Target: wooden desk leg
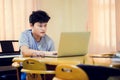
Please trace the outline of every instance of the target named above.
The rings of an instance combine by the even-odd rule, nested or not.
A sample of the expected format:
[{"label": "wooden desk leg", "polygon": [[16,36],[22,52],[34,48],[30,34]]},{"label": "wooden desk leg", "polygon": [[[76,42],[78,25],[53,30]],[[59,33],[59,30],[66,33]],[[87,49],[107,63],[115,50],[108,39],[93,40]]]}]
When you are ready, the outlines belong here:
[{"label": "wooden desk leg", "polygon": [[27,76],[27,80],[42,80],[41,75],[39,74],[32,74],[28,73]]},{"label": "wooden desk leg", "polygon": [[17,80],[20,80],[19,73],[18,67],[17,69],[16,67],[17,76]]},{"label": "wooden desk leg", "polygon": [[16,62],[13,62],[12,65],[12,67],[16,68],[17,80],[20,80],[20,76],[19,71],[20,73],[19,69],[20,67],[20,63]]}]

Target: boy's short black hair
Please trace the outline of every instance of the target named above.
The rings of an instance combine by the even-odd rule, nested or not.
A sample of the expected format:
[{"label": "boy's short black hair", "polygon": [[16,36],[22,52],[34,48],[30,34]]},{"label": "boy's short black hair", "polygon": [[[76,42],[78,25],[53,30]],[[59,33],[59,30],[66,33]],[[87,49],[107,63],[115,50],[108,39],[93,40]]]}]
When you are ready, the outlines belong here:
[{"label": "boy's short black hair", "polygon": [[36,11],[33,11],[29,18],[29,22],[33,24],[31,25],[34,25],[34,23],[39,22],[41,23],[48,22],[50,18],[48,14],[44,11],[40,10]]}]

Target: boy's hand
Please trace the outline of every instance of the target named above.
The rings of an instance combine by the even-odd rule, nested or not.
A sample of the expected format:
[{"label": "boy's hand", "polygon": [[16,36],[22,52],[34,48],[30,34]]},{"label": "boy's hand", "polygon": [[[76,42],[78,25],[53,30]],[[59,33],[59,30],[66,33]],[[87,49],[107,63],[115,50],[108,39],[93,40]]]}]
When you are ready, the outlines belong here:
[{"label": "boy's hand", "polygon": [[45,57],[45,51],[41,51],[37,53],[37,57]]}]

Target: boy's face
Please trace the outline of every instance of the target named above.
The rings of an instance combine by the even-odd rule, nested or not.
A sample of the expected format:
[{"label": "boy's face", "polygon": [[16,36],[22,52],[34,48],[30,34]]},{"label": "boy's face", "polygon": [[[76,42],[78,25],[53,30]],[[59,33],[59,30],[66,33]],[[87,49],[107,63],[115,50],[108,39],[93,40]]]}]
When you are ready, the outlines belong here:
[{"label": "boy's face", "polygon": [[47,23],[43,23],[37,22],[33,25],[32,26],[32,33],[37,36],[41,37],[45,35],[46,33],[47,27]]}]

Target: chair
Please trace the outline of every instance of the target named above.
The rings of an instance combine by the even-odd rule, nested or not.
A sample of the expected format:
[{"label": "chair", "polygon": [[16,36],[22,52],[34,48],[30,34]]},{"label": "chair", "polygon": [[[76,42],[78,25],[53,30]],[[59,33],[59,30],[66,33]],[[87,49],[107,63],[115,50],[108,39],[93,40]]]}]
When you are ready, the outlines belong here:
[{"label": "chair", "polygon": [[55,80],[89,80],[87,75],[86,72],[83,72],[85,71],[80,68],[74,65],[60,64],[62,65],[58,65],[56,68],[56,73],[54,78],[52,79]]},{"label": "chair", "polygon": [[103,66],[99,66],[95,65],[97,66],[93,65],[87,65],[81,64],[76,66],[78,66],[78,67],[84,70],[87,74],[89,78],[89,80],[107,80],[109,77],[114,76],[120,76],[120,69],[108,67]]},{"label": "chair", "polygon": [[49,70],[46,69],[46,64],[43,62],[41,62],[35,59],[31,58],[32,59],[27,59],[23,61],[23,69],[22,67],[21,72],[23,72],[27,73],[27,79],[30,80],[42,80],[41,76],[40,75],[40,74],[44,74],[44,80],[45,80],[45,74],[55,74],[55,71]]}]

